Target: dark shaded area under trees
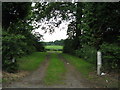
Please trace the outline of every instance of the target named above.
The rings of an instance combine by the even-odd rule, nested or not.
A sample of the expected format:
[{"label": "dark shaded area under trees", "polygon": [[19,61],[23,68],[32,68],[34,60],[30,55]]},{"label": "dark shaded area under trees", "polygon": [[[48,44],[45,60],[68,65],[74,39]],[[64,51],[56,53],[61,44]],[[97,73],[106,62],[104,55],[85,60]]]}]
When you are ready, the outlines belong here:
[{"label": "dark shaded area under trees", "polygon": [[57,40],[48,42],[44,42],[44,45],[59,45],[63,46],[64,44],[64,40],[62,38],[61,40]]}]

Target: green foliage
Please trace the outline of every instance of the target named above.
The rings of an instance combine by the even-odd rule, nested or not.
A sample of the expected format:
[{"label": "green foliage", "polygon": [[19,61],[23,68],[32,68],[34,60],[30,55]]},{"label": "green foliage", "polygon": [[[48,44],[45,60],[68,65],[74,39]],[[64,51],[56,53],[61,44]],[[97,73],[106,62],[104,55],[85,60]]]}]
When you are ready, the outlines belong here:
[{"label": "green foliage", "polygon": [[[116,24],[120,21],[118,21],[120,9],[119,8],[120,6],[119,5],[120,3],[84,3],[84,7],[83,14],[85,17],[82,18],[83,23],[82,27],[83,27],[84,34],[83,38],[87,41],[84,42],[88,43],[88,42],[93,45],[96,49],[97,49],[101,48],[99,47],[104,41],[109,43],[110,42],[112,43],[117,42],[115,43],[119,42],[117,40],[117,35],[118,37],[120,33],[119,28],[120,28],[118,24]],[[85,38],[86,37],[88,38]]]},{"label": "green foliage", "polygon": [[[3,14],[2,17],[3,24],[2,25],[3,29],[3,33],[2,37],[3,41],[3,48],[2,46],[3,54],[3,59],[2,66],[4,71],[11,72],[16,72],[18,69],[19,68],[18,63],[18,58],[19,58],[25,55],[30,54],[36,50],[37,43],[40,38],[41,40],[41,35],[38,35],[32,34],[32,30],[36,28],[36,26],[32,26],[32,23],[34,19],[33,13],[31,5],[31,3],[18,3],[12,2],[10,3],[3,3],[2,14]],[[41,47],[40,49],[42,49],[42,44]]]},{"label": "green foliage", "polygon": [[41,50],[42,52],[45,51],[45,49],[43,43],[44,42],[36,42],[35,45],[36,50],[40,52]]},{"label": "green foliage", "polygon": [[[67,33],[68,37],[69,38],[64,41],[64,45],[63,52],[66,53],[73,54],[79,56],[88,61],[95,64],[96,62],[96,54],[97,50],[101,50],[101,47],[100,47],[103,43],[104,42],[112,44],[118,44],[118,43],[120,40],[119,38],[120,34],[120,11],[120,3],[112,2],[107,3],[105,2],[100,2],[98,3],[94,2],[90,3],[86,2],[84,3],[80,2],[70,3],[66,2],[60,3],[52,2],[54,3],[43,3],[37,4],[38,6],[35,7],[37,7],[39,6],[39,10],[38,11],[42,9],[42,11],[38,13],[41,15],[37,18],[43,20],[40,18],[46,17],[48,21],[51,18],[55,18],[55,20],[57,16],[59,16],[63,19],[61,20],[71,20],[70,25],[69,23]],[[112,53],[116,53],[113,49]],[[59,23],[55,23],[56,27],[57,25],[56,24],[61,24]],[[109,56],[109,58],[110,58],[114,56]],[[109,47],[108,50],[111,50]],[[118,47],[116,46],[115,46],[113,47]]]},{"label": "green foliage", "polygon": [[80,49],[76,50],[76,54],[79,58],[80,57],[85,60],[95,65],[96,65],[96,62],[97,58],[96,60],[97,56],[96,58],[97,54],[96,56],[97,51],[94,47],[87,45],[83,45],[83,47],[79,50]]},{"label": "green foliage", "polygon": [[20,3],[16,2],[3,2],[2,5],[2,22],[3,28],[7,29],[10,25],[10,24],[20,21],[18,20],[23,20],[28,18],[28,14],[30,17],[31,13],[31,10],[30,12],[31,7],[31,3],[27,2],[18,2]]},{"label": "green foliage", "polygon": [[[61,20],[57,20],[58,17],[62,19],[63,20],[72,20],[69,25],[68,28],[67,33],[68,37],[69,38],[64,41],[64,45],[63,52],[72,54],[80,56],[90,62],[95,63],[95,56],[96,49],[99,50],[101,44],[102,46],[103,42],[109,43],[114,44],[112,43],[118,44],[119,40],[120,32],[120,3],[109,2],[109,3],[103,2],[105,3],[95,3],[97,2],[90,3],[74,2],[76,3],[64,2],[57,2],[59,3],[54,2],[50,3],[45,2],[41,3],[36,3],[34,8],[31,7],[31,3],[3,3],[3,7],[2,11],[3,13],[2,17],[3,25],[3,32],[4,30],[3,39],[4,57],[3,57],[5,61],[3,61],[3,62],[10,60],[15,57],[15,58],[23,55],[32,53],[35,49],[35,48],[38,50],[43,49],[42,45],[39,45],[38,42],[41,38],[42,36],[39,34],[34,34],[34,35],[31,33],[33,29],[37,28],[37,25],[32,26],[33,21],[37,21],[42,22],[47,19],[48,23],[51,18],[56,20],[55,24],[53,21],[53,26],[58,27],[61,23],[62,22]],[[54,30],[52,26],[49,26],[49,30],[51,34]],[[111,55],[112,55],[111,53],[110,55],[105,58],[113,58],[109,60],[115,59]],[[57,42],[53,42],[57,44],[63,43],[63,40],[62,42],[56,41]],[[113,48],[111,52],[114,53],[116,53]],[[116,68],[113,64],[112,67]],[[111,50],[111,47],[107,49]],[[114,46],[115,48],[118,46]],[[93,56],[94,58],[92,58],[92,54]],[[104,54],[108,55],[107,53]],[[16,52],[15,50],[16,47]],[[9,57],[6,56],[8,55]],[[90,60],[87,59],[89,58]]]},{"label": "green foliage", "polygon": [[[31,34],[27,34],[29,35],[18,33],[20,34],[9,33],[5,31],[3,31],[3,46],[2,48],[3,52],[2,56],[3,54],[3,63],[2,61],[3,65],[2,63],[3,70],[7,71],[8,72],[16,72],[18,68],[17,63],[17,59],[18,57],[22,57],[24,55],[32,53],[34,50],[35,52],[35,48],[32,43],[32,42],[36,42],[34,40],[36,39],[32,38],[29,40],[28,37],[31,38],[29,37],[33,37],[33,35]],[[15,58],[15,62],[12,62],[12,59]],[[14,67],[15,69],[12,68]]]},{"label": "green foliage", "polygon": [[[92,2],[94,3],[89,3],[85,2],[87,3],[75,3],[76,5],[76,10],[74,15],[76,19],[71,22],[68,27],[67,33],[68,37],[69,40],[65,40],[64,50],[62,50],[66,53],[68,53],[76,55],[90,62],[95,64],[96,62],[96,54],[97,50],[101,50],[100,46],[104,43],[103,42],[109,43],[113,45],[114,45],[114,49],[112,49],[108,46],[106,46],[106,48],[108,47],[108,51],[111,50],[112,50],[111,53],[115,53],[116,55],[108,54],[105,50],[105,53],[103,49],[104,56],[106,57],[106,60],[108,60],[108,58],[110,58],[111,66],[107,66],[108,62],[106,61],[104,67],[105,65],[105,68],[109,67],[110,71],[112,69],[114,69],[110,67],[118,68],[118,65],[116,65],[117,61],[115,56],[117,56],[118,57],[115,52],[120,52],[119,51],[119,49],[116,49],[115,48],[119,47],[113,44],[117,44],[118,45],[120,33],[120,25],[117,23],[119,23],[120,13],[120,3],[112,3],[114,2],[108,3],[98,3]],[[82,13],[82,18],[81,16]]]},{"label": "green foliage", "polygon": [[62,46],[64,42],[64,40],[62,39],[60,40],[59,40],[48,42],[44,42],[44,45],[61,45]]},{"label": "green foliage", "polygon": [[15,60],[15,62],[12,62],[12,59],[15,58],[15,59],[23,55],[24,55],[25,52],[24,51],[22,47],[25,47],[26,45],[27,44],[21,41],[25,39],[26,38],[22,35],[20,35],[8,34],[7,32],[3,32],[3,41],[2,54],[3,56],[2,60],[3,58],[2,64],[3,70],[10,72],[13,72],[17,70],[18,66]]},{"label": "green foliage", "polygon": [[55,84],[64,83],[62,82],[63,76],[66,70],[63,62],[60,60],[59,59],[57,55],[58,54],[52,53],[51,54],[51,59],[48,67],[47,70],[46,74],[44,78],[44,83],[48,85],[53,84]]},{"label": "green foliage", "polygon": [[103,68],[109,70],[110,71],[114,71],[112,70],[117,71],[120,69],[120,46],[116,44],[103,43],[101,46],[101,48],[103,56],[102,55],[103,59]]},{"label": "green foliage", "polygon": [[69,39],[66,39],[64,42],[63,52],[65,53],[74,54],[74,51],[73,40]]}]

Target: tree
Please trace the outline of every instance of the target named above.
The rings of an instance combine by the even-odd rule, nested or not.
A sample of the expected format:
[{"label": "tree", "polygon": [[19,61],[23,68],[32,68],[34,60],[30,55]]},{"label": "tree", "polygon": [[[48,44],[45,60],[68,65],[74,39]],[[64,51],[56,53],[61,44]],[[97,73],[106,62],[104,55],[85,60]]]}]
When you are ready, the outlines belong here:
[{"label": "tree", "polygon": [[39,39],[43,36],[39,35],[32,34],[32,30],[36,27],[34,26],[32,26],[32,21],[33,23],[35,16],[34,18],[33,13],[34,11],[32,10],[31,3],[17,3],[13,2],[11,3],[3,3],[2,14],[3,14],[2,17],[3,25],[2,23],[3,31],[3,45],[2,49],[3,53],[3,62],[2,66],[4,71],[10,72],[14,72],[18,71],[19,67],[17,62],[18,58],[24,55],[30,54],[36,50],[37,46],[38,45],[36,45]]},{"label": "tree", "polygon": [[[119,48],[116,49],[111,52],[110,53],[115,53],[115,50],[117,51],[117,54],[109,54],[109,49],[110,51],[112,46],[116,48],[117,47],[119,46],[120,28],[119,21],[120,23],[120,3],[112,3],[114,2],[109,3],[103,2],[105,3],[95,3],[97,2],[90,3],[74,2],[76,3],[64,2],[54,2],[48,3],[49,2],[45,2],[41,3],[37,3],[36,2],[35,7],[31,8],[31,4],[26,3],[22,3],[23,4],[27,6],[25,6],[25,10],[21,7],[21,3],[13,3],[8,3],[4,4],[3,13],[6,16],[3,16],[3,21],[4,35],[3,39],[5,43],[9,43],[9,44],[9,46],[7,46],[8,44],[4,44],[7,48],[8,51],[8,47],[11,48],[13,47],[10,43],[14,43],[13,44],[19,41],[19,45],[17,45],[20,50],[23,50],[24,53],[31,53],[34,47],[34,46],[38,46],[38,42],[37,44],[34,43],[40,39],[41,39],[41,35],[37,33],[35,34],[31,34],[31,31],[35,28],[37,28],[37,25],[31,26],[32,22],[39,22],[48,21],[45,23],[53,23],[50,25],[48,25],[49,29],[48,31],[45,27],[41,28],[46,32],[50,31],[50,33],[54,32],[54,27],[58,27],[61,23],[61,22],[65,20],[67,21],[71,21],[68,27],[67,33],[68,37],[69,38],[64,41],[64,52],[76,55],[85,59],[86,60],[93,59],[95,60],[91,60],[91,64],[92,62],[94,63],[96,59],[90,57],[94,56],[97,50],[102,50],[104,53],[105,51],[104,56],[109,56],[109,55],[113,56],[114,60],[111,59],[116,65],[118,61],[117,58],[116,58],[119,52]],[[104,50],[108,50],[103,47],[110,44],[112,44],[107,52]],[[7,16],[8,15],[9,20],[7,21],[5,17]],[[30,50],[25,48],[28,47],[33,48]],[[106,61],[110,59],[108,58],[104,58],[106,59]],[[53,43],[58,43],[58,41],[57,41]],[[17,56],[14,52],[14,56]],[[6,37],[8,36],[12,38],[10,38]],[[23,16],[21,17],[22,12]],[[14,42],[11,40],[14,39]],[[16,35],[16,37],[13,36]],[[20,11],[22,10],[23,12]],[[60,20],[57,19],[59,18]],[[110,62],[105,62],[108,63]]]}]

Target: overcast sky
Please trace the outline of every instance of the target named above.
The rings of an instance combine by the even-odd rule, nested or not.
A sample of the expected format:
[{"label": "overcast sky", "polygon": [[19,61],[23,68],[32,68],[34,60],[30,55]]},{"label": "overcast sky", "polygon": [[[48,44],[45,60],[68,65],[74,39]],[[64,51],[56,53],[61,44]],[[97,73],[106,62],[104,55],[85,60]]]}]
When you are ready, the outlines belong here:
[{"label": "overcast sky", "polygon": [[[43,32],[45,31],[40,28],[43,26],[48,28],[48,32],[49,30],[49,29],[47,25],[45,23],[46,21],[41,22],[43,23],[36,23],[42,26],[34,31],[37,32],[38,32],[42,35],[43,35],[44,40],[42,41],[46,42],[58,40],[65,39],[69,36],[67,36],[67,31],[68,25],[72,20],[72,19],[68,21],[65,21],[61,20],[61,19],[58,15],[57,20],[58,21],[53,20],[55,19],[50,19],[50,22],[57,22],[60,20],[62,22],[59,27],[55,27],[55,29],[54,33],[50,34],[49,32],[45,33]],[[35,6],[35,3],[32,3],[32,6]],[[48,24],[50,24],[49,21]],[[70,15],[71,15],[71,14],[70,13]],[[52,25],[52,24],[51,23],[51,25]]]},{"label": "overcast sky", "polygon": [[[67,32],[67,28],[69,27],[67,27],[69,23],[70,22],[63,22],[61,23],[59,28],[57,27],[55,28],[55,32],[51,34],[49,32],[45,33],[43,32],[45,31],[40,28],[39,28],[34,31],[38,32],[43,35],[44,40],[42,41],[46,42],[58,40],[65,39],[67,38],[67,34],[66,36]],[[44,24],[44,26],[45,26],[45,25]]]}]

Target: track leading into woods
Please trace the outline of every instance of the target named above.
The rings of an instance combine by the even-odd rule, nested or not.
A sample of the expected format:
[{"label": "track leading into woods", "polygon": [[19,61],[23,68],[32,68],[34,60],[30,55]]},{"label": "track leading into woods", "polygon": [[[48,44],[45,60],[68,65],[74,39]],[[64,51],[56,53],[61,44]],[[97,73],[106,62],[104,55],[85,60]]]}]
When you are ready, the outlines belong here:
[{"label": "track leading into woods", "polygon": [[44,77],[48,66],[49,64],[50,58],[50,54],[52,53],[49,53],[46,57],[45,61],[44,61],[38,69],[30,74],[30,75],[25,77],[21,80],[20,81],[16,81],[12,83],[7,86],[4,85],[4,87],[17,88],[88,88],[90,87],[86,85],[84,81],[80,76],[79,72],[69,63],[65,60],[61,54],[57,53],[60,59],[61,60],[63,61],[65,66],[67,70],[65,74],[65,78],[62,80],[60,80],[64,82],[64,84],[54,85],[45,85],[43,82]]}]

